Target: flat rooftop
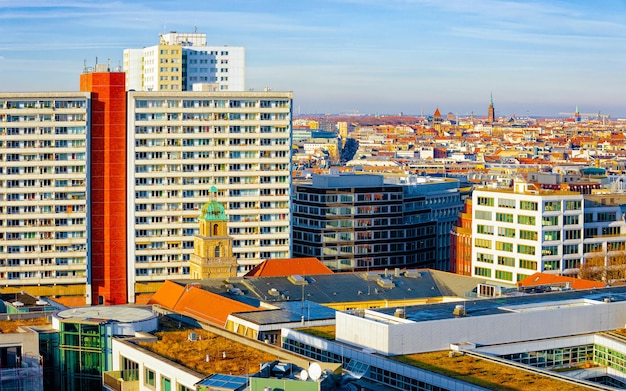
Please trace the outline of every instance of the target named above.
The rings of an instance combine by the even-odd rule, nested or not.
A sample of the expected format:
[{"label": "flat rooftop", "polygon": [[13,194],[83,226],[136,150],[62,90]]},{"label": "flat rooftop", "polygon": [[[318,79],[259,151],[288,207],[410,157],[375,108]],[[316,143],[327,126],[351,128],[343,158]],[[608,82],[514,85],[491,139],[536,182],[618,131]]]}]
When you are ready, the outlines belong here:
[{"label": "flat rooftop", "polygon": [[63,320],[71,320],[77,322],[85,321],[100,322],[112,321],[122,323],[130,323],[143,321],[156,317],[154,313],[146,309],[129,306],[95,306],[91,307],[81,307],[69,309],[58,312],[55,316]]},{"label": "flat rooftop", "polygon": [[258,372],[260,363],[276,361],[278,357],[274,355],[257,349],[245,344],[237,342],[200,328],[191,328],[174,331],[162,331],[154,333],[159,339],[155,342],[138,342],[139,346],[158,355],[162,356],[206,376],[217,373],[226,373],[236,376],[247,376]]},{"label": "flat rooftop", "polygon": [[612,287],[589,290],[576,290],[517,296],[505,296],[488,299],[483,298],[453,303],[440,303],[400,307],[377,308],[370,310],[383,314],[393,316],[398,308],[403,309],[407,320],[418,322],[451,319],[457,317],[452,313],[457,305],[464,306],[466,317],[473,317],[518,312],[525,312],[565,307],[603,304],[605,301],[618,302],[626,301],[626,287]]},{"label": "flat rooftop", "polygon": [[469,382],[491,390],[507,390],[540,391],[551,390],[570,391],[590,389],[579,384],[572,384],[528,371],[496,363],[491,361],[468,355],[456,355],[451,357],[448,350],[436,352],[424,353],[396,357],[397,361],[444,375],[456,379]]}]

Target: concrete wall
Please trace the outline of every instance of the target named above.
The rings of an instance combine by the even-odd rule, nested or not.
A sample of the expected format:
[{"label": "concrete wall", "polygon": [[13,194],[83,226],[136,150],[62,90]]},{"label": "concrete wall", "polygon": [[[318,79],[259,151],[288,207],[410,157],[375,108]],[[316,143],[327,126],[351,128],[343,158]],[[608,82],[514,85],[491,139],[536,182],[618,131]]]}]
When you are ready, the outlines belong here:
[{"label": "concrete wall", "polygon": [[[626,302],[589,302],[594,304],[575,306],[554,305],[543,310],[539,309],[523,312],[511,312],[493,315],[460,317],[404,324],[391,324],[378,322],[345,313],[337,312],[336,340],[389,355],[395,355],[434,351],[447,350],[452,343],[471,342],[477,344],[497,344],[558,337],[603,331],[623,327],[626,322]],[[471,304],[467,304],[467,311],[471,314]]]}]

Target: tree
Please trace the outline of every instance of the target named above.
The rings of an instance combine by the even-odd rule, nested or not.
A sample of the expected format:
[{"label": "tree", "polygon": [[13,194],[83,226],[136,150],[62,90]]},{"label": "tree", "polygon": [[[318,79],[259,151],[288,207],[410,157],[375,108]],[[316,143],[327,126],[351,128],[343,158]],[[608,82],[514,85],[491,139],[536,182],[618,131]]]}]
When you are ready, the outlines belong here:
[{"label": "tree", "polygon": [[579,270],[579,278],[597,281],[602,281],[610,284],[616,281],[626,280],[626,251],[622,250],[615,252],[609,252],[595,253],[591,256],[585,259],[585,261]]}]

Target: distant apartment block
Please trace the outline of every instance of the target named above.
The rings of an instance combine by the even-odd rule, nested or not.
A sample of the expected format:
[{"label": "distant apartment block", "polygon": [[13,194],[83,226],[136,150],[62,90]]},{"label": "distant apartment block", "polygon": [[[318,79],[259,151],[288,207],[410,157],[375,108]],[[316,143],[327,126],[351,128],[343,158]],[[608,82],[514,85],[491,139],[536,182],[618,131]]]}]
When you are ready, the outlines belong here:
[{"label": "distant apartment block", "polygon": [[126,89],[140,91],[194,91],[194,85],[211,85],[213,90],[222,91],[245,91],[245,51],[243,47],[218,46],[207,46],[206,34],[200,33],[183,33],[172,32],[161,35],[159,44],[138,49],[124,49],[124,55],[123,68],[126,74]]},{"label": "distant apartment block", "polygon": [[44,295],[52,294],[50,287],[54,282],[64,294],[86,295],[88,291],[88,271],[90,260],[89,222],[90,210],[89,178],[90,118],[90,94],[82,92],[58,92],[54,93],[0,93],[0,224],[2,228],[0,232],[0,284],[7,287],[27,285],[35,287],[34,293]]},{"label": "distant apartment block", "polygon": [[128,93],[128,221],[128,266],[130,291],[136,283],[148,283],[173,278],[188,278],[190,257],[192,253],[200,208],[209,198],[212,185],[218,189],[217,200],[225,205],[228,218],[228,234],[233,240],[233,255],[237,256],[240,272],[245,272],[265,259],[289,257],[289,205],[292,93],[282,92],[136,92]]},{"label": "distant apartment block", "polygon": [[369,175],[314,175],[311,184],[295,184],[293,188],[292,247],[292,257],[316,257],[333,270],[357,270],[380,269],[390,267],[416,267],[435,268],[438,264],[449,263],[450,231],[438,230],[438,218],[451,226],[452,221],[448,222],[462,207],[456,181],[424,181],[420,183],[397,184],[385,182],[383,176]]}]

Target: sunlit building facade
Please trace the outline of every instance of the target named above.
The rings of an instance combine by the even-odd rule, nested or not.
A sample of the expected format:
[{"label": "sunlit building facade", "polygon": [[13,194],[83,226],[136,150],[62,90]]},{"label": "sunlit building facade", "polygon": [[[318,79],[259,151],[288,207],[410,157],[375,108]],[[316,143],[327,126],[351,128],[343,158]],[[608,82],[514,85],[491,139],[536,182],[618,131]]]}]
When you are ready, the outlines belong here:
[{"label": "sunlit building facade", "polygon": [[233,255],[237,257],[239,272],[243,273],[265,259],[289,257],[289,173],[292,94],[288,92],[132,92],[128,94],[128,217],[128,269],[135,273],[128,276],[129,300],[133,299],[135,283],[144,284],[174,278],[189,278],[189,259],[193,251],[201,207],[209,198],[212,185],[217,189],[216,200],[225,205],[228,218],[228,234],[233,240]]},{"label": "sunlit building facade", "polygon": [[53,93],[0,93],[0,227],[0,285],[18,290],[25,286],[31,286],[34,294],[51,295],[55,292],[73,295],[86,295],[88,291],[89,235],[89,156],[90,94],[86,92],[57,92]]}]

